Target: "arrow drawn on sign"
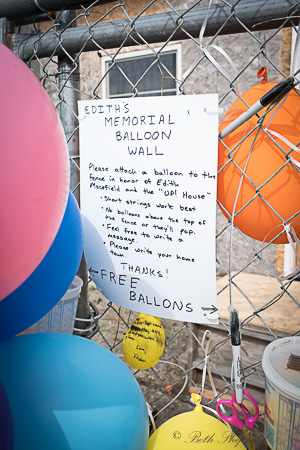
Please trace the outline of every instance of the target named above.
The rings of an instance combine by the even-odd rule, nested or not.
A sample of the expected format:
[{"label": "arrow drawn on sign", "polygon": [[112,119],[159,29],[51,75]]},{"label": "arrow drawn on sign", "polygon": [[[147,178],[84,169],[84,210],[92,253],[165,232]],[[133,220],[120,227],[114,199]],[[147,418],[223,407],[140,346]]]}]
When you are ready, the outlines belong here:
[{"label": "arrow drawn on sign", "polygon": [[98,271],[94,269],[93,270],[91,266],[88,270],[91,276],[94,276],[94,274],[98,274],[100,272]]},{"label": "arrow drawn on sign", "polygon": [[200,308],[204,311],[211,311],[210,314],[212,314],[218,311],[218,307],[217,309],[214,305],[211,305],[211,307],[202,307]]}]

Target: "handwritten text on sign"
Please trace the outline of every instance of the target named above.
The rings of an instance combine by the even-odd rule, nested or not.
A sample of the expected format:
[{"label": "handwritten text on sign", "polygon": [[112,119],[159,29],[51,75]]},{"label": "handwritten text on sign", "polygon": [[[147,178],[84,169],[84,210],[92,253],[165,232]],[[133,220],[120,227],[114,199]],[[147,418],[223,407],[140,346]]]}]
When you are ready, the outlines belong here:
[{"label": "handwritten text on sign", "polygon": [[203,95],[139,98],[98,101],[79,101],[80,133],[81,200],[85,242],[85,255],[90,274],[98,287],[108,299],[129,309],[160,317],[199,323],[217,323],[218,317],[214,311],[216,304],[215,235],[217,160],[218,111],[217,94]]}]

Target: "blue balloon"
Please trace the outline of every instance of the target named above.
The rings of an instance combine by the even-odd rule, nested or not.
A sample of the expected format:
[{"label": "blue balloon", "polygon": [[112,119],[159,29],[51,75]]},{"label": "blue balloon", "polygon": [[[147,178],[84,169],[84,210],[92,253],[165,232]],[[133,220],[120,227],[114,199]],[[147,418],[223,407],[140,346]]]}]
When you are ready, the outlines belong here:
[{"label": "blue balloon", "polygon": [[149,424],[146,404],[141,388],[129,369],[117,356],[99,344],[78,336],[59,333],[40,333],[17,336],[0,343],[0,378],[5,388],[11,406],[14,428],[14,449],[19,450],[27,449],[34,450],[84,450],[146,450],[149,436]]},{"label": "blue balloon", "polygon": [[60,300],[68,289],[79,267],[83,249],[83,235],[80,210],[73,194],[69,192],[68,202],[60,228],[52,245],[44,258],[36,269],[26,280],[21,286],[0,302],[0,340],[11,337],[23,331],[39,320],[42,317]]}]

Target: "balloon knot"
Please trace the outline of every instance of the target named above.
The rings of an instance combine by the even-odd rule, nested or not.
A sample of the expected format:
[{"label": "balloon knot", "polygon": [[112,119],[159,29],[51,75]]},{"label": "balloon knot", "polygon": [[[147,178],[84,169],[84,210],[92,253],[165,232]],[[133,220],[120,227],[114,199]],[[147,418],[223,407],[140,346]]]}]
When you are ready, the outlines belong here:
[{"label": "balloon knot", "polygon": [[267,70],[265,66],[264,66],[260,68],[257,73],[257,77],[260,78],[264,78],[261,81],[262,84],[264,84],[268,82]]},{"label": "balloon knot", "polygon": [[191,396],[196,405],[195,410],[194,408],[194,412],[201,413],[203,413],[203,410],[201,404],[200,406],[201,396],[199,394],[193,393],[192,392]]},{"label": "balloon knot", "polygon": [[199,394],[193,393],[192,392],[191,396],[197,406],[199,403],[200,405],[201,397]]}]

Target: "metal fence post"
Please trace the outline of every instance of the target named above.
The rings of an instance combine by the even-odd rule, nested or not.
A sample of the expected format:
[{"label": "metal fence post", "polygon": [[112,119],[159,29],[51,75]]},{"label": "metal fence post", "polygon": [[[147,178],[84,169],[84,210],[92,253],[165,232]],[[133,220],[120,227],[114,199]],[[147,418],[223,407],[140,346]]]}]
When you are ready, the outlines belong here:
[{"label": "metal fence post", "polygon": [[[79,152],[78,113],[77,102],[79,98],[80,86],[79,60],[76,59],[76,54],[65,54],[58,57],[58,71],[60,108],[60,116],[67,140],[70,159],[71,173],[70,188],[74,195],[79,205],[80,203],[80,189]],[[88,275],[84,259],[82,259],[78,272],[78,276],[83,280],[83,286],[79,303],[78,302],[77,317],[86,319],[89,317],[88,285],[87,287]],[[59,20],[61,31],[66,27],[76,27],[76,10],[67,10],[60,13]],[[75,328],[85,328],[82,322],[76,323]]]}]

